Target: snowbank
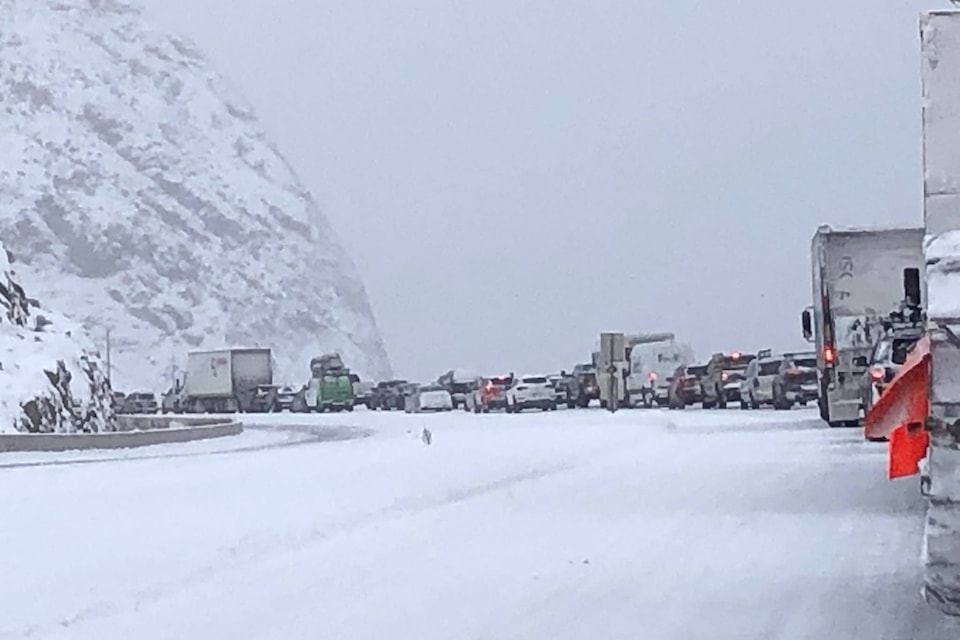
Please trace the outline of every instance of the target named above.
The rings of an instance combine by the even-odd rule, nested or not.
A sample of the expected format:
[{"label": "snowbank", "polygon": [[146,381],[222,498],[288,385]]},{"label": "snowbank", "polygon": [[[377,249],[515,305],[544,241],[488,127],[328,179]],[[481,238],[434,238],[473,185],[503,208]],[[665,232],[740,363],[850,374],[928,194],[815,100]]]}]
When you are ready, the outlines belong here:
[{"label": "snowbank", "polygon": [[115,417],[111,401],[111,392],[100,365],[98,355],[92,350],[79,326],[65,317],[41,307],[40,303],[26,294],[11,263],[11,255],[0,246],[0,303],[6,311],[0,321],[0,432],[70,432],[79,431],[96,432],[113,430]]}]

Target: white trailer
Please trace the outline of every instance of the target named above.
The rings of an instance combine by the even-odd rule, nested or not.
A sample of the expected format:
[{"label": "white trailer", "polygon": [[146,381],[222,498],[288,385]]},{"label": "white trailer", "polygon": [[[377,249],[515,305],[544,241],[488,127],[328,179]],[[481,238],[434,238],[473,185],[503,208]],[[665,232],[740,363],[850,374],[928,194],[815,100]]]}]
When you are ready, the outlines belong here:
[{"label": "white trailer", "polygon": [[179,406],[188,413],[202,413],[209,412],[228,413],[251,410],[259,386],[272,385],[273,375],[271,349],[254,348],[250,349],[230,349],[189,352],[184,376],[178,383]]},{"label": "white trailer", "polygon": [[859,383],[867,368],[870,353],[883,333],[882,323],[893,312],[898,310],[903,299],[903,279],[905,269],[923,269],[923,228],[835,228],[825,225],[818,228],[812,240],[812,262],[813,306],[802,314],[804,338],[816,344],[820,390],[819,404],[821,417],[832,426],[854,426],[859,424],[861,409]]}]

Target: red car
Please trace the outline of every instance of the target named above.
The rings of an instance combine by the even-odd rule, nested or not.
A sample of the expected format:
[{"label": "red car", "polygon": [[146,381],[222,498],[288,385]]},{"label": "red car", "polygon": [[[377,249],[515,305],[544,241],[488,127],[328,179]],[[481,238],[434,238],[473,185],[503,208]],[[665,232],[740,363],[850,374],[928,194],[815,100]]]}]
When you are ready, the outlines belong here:
[{"label": "red car", "polygon": [[467,396],[466,400],[465,409],[477,413],[486,413],[498,409],[506,410],[506,390],[513,382],[513,375],[505,376],[500,376],[482,379],[475,391]]},{"label": "red car", "polygon": [[701,380],[706,374],[707,365],[691,365],[686,367],[679,367],[669,380],[670,384],[668,392],[668,407],[681,409],[686,406],[702,401]]}]

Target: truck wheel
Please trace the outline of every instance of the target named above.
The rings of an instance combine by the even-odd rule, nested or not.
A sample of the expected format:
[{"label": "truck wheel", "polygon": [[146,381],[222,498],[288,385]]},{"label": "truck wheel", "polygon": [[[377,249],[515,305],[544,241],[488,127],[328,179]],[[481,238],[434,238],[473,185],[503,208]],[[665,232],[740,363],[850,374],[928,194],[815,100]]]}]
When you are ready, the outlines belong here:
[{"label": "truck wheel", "polygon": [[718,389],[717,394],[716,408],[721,409],[727,409],[727,400],[725,395],[723,391]]},{"label": "truck wheel", "polygon": [[743,410],[748,410],[752,407],[751,406],[745,399],[741,398],[740,403],[740,409]]},{"label": "truck wheel", "polygon": [[349,412],[353,412],[354,410],[354,406],[351,404],[346,406],[346,410]]}]

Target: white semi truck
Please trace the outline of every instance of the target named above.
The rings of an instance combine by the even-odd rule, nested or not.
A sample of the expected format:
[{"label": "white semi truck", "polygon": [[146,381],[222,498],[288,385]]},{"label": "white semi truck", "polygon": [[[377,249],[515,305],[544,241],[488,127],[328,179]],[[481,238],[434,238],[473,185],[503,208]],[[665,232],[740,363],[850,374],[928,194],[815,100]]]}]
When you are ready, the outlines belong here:
[{"label": "white semi truck", "polygon": [[812,240],[812,267],[813,305],[802,313],[803,337],[816,344],[820,390],[819,405],[821,418],[832,426],[857,426],[860,420],[860,380],[867,370],[870,353],[883,334],[883,323],[891,312],[898,310],[903,299],[904,270],[922,270],[924,228],[835,228],[825,225],[818,228]]},{"label": "white semi truck", "polygon": [[256,406],[257,392],[273,384],[273,370],[271,350],[266,348],[247,348],[189,352],[186,371],[175,383],[172,393],[175,399],[173,406],[175,411],[190,413],[220,413],[247,412]]}]

